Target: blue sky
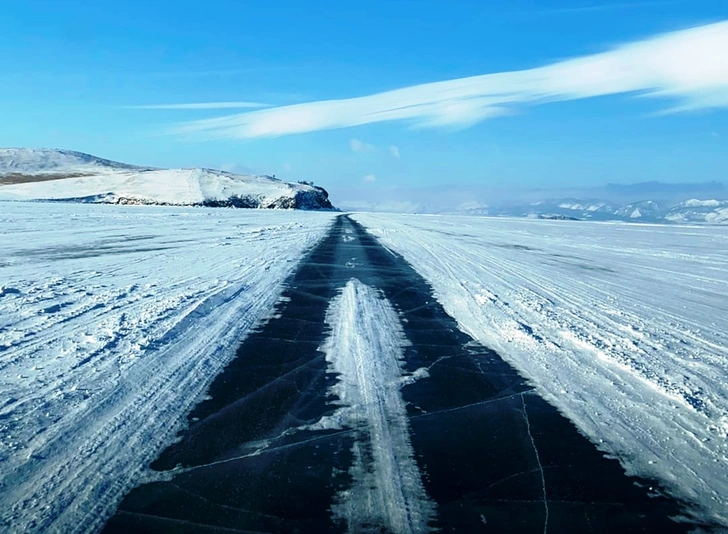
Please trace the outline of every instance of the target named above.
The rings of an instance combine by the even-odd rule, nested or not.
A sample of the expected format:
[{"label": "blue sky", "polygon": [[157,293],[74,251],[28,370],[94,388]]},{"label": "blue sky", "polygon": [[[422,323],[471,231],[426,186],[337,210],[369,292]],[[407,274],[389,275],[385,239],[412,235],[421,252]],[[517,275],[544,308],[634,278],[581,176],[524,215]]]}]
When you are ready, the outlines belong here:
[{"label": "blue sky", "polygon": [[266,173],[293,180],[313,180],[328,187],[335,198],[378,195],[392,189],[451,185],[505,188],[587,186],[610,182],[727,180],[728,163],[728,3],[723,0],[593,2],[589,0],[515,0],[492,3],[484,0],[252,1],[27,0],[5,4],[0,22],[0,145],[68,148],[133,163],[163,166],[202,166]]}]

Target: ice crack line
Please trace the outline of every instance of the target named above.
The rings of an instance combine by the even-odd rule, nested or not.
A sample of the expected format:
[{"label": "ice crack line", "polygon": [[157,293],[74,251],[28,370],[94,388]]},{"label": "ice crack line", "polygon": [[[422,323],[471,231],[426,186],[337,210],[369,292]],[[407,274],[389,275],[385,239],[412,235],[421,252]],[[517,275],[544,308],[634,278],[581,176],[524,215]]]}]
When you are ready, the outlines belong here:
[{"label": "ice crack line", "polygon": [[[218,466],[265,454],[278,452],[289,449],[298,447],[302,445],[328,439],[335,435],[354,433],[357,429],[346,429],[335,433],[315,436],[310,438],[274,447],[271,447],[269,442],[263,442],[252,452],[208,463],[186,467],[178,467],[165,471],[150,471],[143,476],[143,483],[167,481],[171,481],[175,476],[199,470]],[[306,425],[298,429],[306,429],[315,428],[314,425]],[[274,441],[285,435],[285,432],[279,436],[269,441]],[[246,444],[241,445],[243,448]]]},{"label": "ice crack line", "polygon": [[531,431],[530,423],[526,407],[524,393],[520,394],[522,402],[522,406],[523,416],[529,437],[532,444],[540,475],[542,484],[543,502],[545,511],[544,534],[546,534],[548,529],[549,514],[549,510],[547,497],[545,477],[543,467],[541,463],[537,447]]}]

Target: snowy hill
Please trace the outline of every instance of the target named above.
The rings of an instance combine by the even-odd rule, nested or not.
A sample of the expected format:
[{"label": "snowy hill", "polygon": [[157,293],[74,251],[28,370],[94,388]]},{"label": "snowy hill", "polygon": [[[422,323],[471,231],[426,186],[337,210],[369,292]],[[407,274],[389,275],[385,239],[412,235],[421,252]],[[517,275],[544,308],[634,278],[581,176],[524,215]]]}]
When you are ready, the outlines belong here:
[{"label": "snowy hill", "polygon": [[105,169],[146,170],[144,168],[113,161],[70,150],[50,149],[6,148],[0,148],[0,175],[7,174],[37,175],[48,173],[91,173]]},{"label": "snowy hill", "polygon": [[659,204],[650,200],[627,204],[616,210],[614,214],[620,217],[632,219],[659,218],[664,216],[663,210]]},{"label": "snowy hill", "polygon": [[728,201],[710,200],[704,200],[690,199],[690,200],[680,203],[673,207],[665,217],[666,220],[674,222],[688,222],[702,220],[712,223],[728,223]]},{"label": "snowy hill", "polygon": [[272,177],[243,175],[208,169],[157,169],[124,164],[73,151],[46,149],[0,149],[0,200],[48,200],[124,204],[183,205],[221,207],[299,209],[333,209],[328,199],[328,193],[322,188],[306,184],[285,182]]}]

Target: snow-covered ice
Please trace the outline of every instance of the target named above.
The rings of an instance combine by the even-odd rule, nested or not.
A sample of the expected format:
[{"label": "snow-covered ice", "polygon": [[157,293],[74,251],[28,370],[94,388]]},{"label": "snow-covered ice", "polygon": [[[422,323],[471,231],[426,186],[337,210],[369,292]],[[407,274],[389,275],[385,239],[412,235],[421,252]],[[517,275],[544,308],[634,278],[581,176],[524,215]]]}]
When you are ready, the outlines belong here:
[{"label": "snow-covered ice", "polygon": [[353,217],[367,227],[385,246],[401,255],[432,284],[438,299],[468,334],[494,349],[532,381],[538,392],[570,418],[601,449],[619,458],[629,473],[655,480],[674,496],[694,504],[696,516],[728,526],[728,228],[699,226],[675,226],[439,216],[357,214]]},{"label": "snow-covered ice", "polygon": [[[272,309],[301,255],[324,235],[335,214],[306,212],[0,202],[0,525],[20,531],[86,531],[98,528],[157,453],[170,442],[209,384],[233,356],[238,341]],[[389,248],[401,254],[432,284],[438,299],[466,332],[497,351],[532,381],[537,391],[569,417],[598,447],[620,459],[628,473],[656,480],[674,496],[694,504],[697,516],[728,526],[728,228],[461,217],[357,214],[356,218]],[[410,446],[400,393],[402,336],[395,311],[376,290],[352,280],[331,305],[327,318],[332,335],[323,348],[339,382],[331,391],[340,406],[336,413],[318,424],[361,427],[363,443],[389,431],[382,458],[357,457],[352,473],[369,502],[405,499],[410,517],[399,517],[405,524],[425,526],[435,509],[422,488]],[[347,507],[347,495],[341,495],[335,512],[355,526],[378,510]],[[400,488],[373,485],[374,473],[396,470],[403,476]],[[371,351],[383,356],[379,366],[363,356]],[[390,385],[382,390],[371,386],[381,381]],[[361,403],[361,394],[374,401]]]},{"label": "snow-covered ice", "polygon": [[292,272],[302,254],[325,234],[335,215],[324,212],[277,211],[0,202],[0,512],[0,524],[15,531],[88,531],[100,527],[138,475],[184,424],[184,416],[199,399],[210,382],[233,356],[238,341],[272,309],[281,292],[283,280]]}]

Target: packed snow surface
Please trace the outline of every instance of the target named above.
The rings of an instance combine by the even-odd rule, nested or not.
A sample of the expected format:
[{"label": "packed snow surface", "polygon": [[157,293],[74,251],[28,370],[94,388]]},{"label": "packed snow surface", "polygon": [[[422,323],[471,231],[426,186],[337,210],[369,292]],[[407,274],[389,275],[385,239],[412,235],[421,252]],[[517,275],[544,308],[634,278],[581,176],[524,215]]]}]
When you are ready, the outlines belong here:
[{"label": "packed snow surface", "polygon": [[292,272],[301,256],[325,234],[334,216],[330,213],[66,204],[0,203],[0,477],[0,530],[72,532],[93,530],[100,526],[146,466],[181,428],[186,413],[196,404],[214,377],[233,356],[239,340],[272,309],[281,292],[283,280]]},{"label": "packed snow surface", "polygon": [[656,480],[671,494],[692,504],[698,517],[728,527],[728,227],[680,226],[440,216],[356,214],[356,218],[387,247],[400,254],[432,284],[437,298],[467,333],[494,349],[532,381],[538,392],[565,414],[603,450],[619,458],[629,473]]}]

